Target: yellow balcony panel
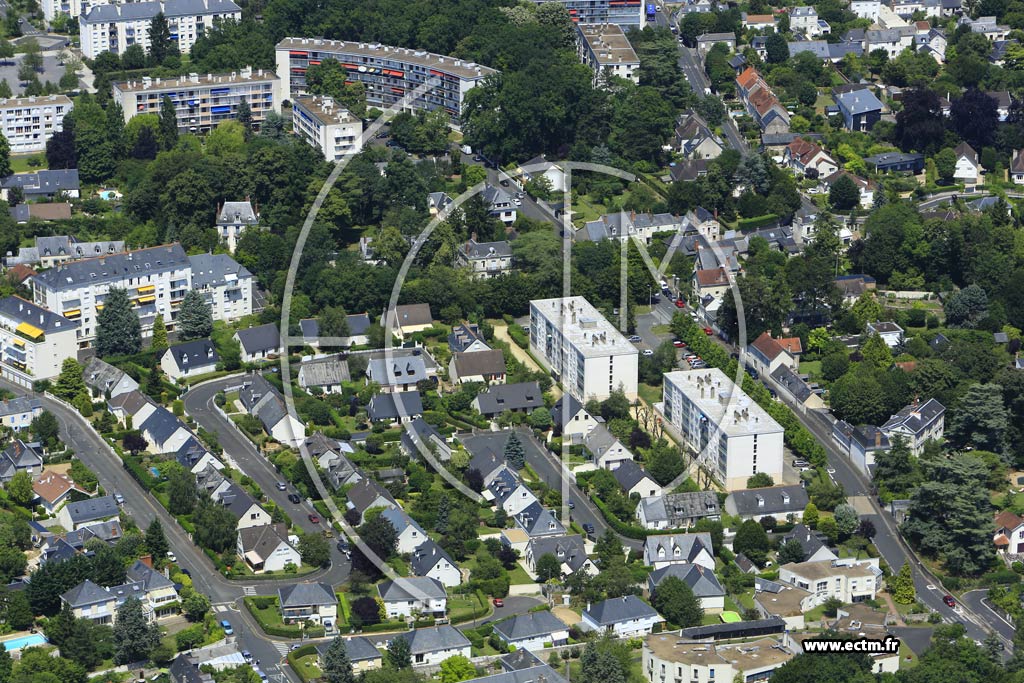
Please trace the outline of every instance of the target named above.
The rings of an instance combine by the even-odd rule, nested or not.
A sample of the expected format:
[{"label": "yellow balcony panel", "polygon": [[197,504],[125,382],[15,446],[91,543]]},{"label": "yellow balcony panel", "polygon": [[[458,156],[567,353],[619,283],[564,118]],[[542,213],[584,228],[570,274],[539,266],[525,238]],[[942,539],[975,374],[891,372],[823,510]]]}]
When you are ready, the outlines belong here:
[{"label": "yellow balcony panel", "polygon": [[138,287],[137,291],[140,295],[143,294],[151,293],[155,291],[155,285],[146,285]]},{"label": "yellow balcony panel", "polygon": [[36,340],[44,336],[43,330],[28,323],[23,322],[18,325],[16,329],[17,332],[31,339]]},{"label": "yellow balcony panel", "polygon": [[156,299],[156,295],[146,295],[148,296],[143,296],[137,299],[138,304],[145,304],[154,302]]}]

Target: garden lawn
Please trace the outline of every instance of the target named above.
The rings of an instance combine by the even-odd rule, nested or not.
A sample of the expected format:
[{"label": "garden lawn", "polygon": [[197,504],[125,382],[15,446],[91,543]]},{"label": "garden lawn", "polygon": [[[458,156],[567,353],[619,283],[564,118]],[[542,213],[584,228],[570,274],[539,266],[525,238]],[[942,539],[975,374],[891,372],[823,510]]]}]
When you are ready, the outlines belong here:
[{"label": "garden lawn", "polygon": [[448,596],[448,602],[449,616],[452,621],[467,617],[475,611],[479,612],[483,609],[487,609],[485,605],[481,605],[476,596],[472,594],[462,596]]},{"label": "garden lawn", "polygon": [[508,572],[510,584],[514,585],[519,584],[531,584],[536,582],[532,579],[531,579],[523,567],[517,563],[515,567]]},{"label": "garden lawn", "polygon": [[813,379],[820,379],[822,371],[821,366],[822,365],[821,361],[802,361],[799,365],[799,372],[802,374],[806,373]]},{"label": "garden lawn", "polygon": [[662,399],[663,392],[661,388],[646,384],[640,383],[638,386],[638,393],[641,399],[647,403],[652,405]]},{"label": "garden lawn", "polygon": [[310,654],[297,659],[293,666],[298,674],[305,680],[314,680],[322,677],[322,673],[318,666],[318,654]]}]

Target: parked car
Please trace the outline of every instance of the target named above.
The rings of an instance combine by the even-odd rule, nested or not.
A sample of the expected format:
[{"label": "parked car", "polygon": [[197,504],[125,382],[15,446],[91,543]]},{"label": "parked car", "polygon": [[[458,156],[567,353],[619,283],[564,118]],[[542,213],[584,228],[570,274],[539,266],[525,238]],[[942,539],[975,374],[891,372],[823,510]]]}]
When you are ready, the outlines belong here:
[{"label": "parked car", "polygon": [[176,562],[176,556],[174,552],[172,551],[167,551],[166,556],[168,560],[172,562]]},{"label": "parked car", "polygon": [[676,348],[684,348],[688,345],[686,343],[680,340],[677,339],[673,341],[673,346]]},{"label": "parked car", "polygon": [[220,620],[220,624],[226,635],[233,635],[233,629],[229,621],[225,620]]},{"label": "parked car", "polygon": [[500,598],[493,598],[493,603],[496,608],[502,608],[504,605],[503,600]]},{"label": "parked car", "polygon": [[287,489],[287,484],[284,482],[277,482],[276,484],[277,490],[282,491],[286,491]]},{"label": "parked car", "polygon": [[115,501],[118,506],[123,506],[125,501],[123,495],[119,493],[115,493],[113,496]]},{"label": "parked car", "polygon": [[584,532],[589,535],[595,535],[595,527],[591,524],[587,523],[582,525]]},{"label": "parked car", "polygon": [[243,650],[241,654],[242,654],[243,658],[247,663],[251,663],[253,660],[253,658],[250,652],[246,650]]},{"label": "parked car", "polygon": [[808,461],[801,459],[794,459],[793,466],[797,468],[801,467],[805,467],[809,465]]},{"label": "parked car", "polygon": [[642,338],[638,335],[633,334],[635,335],[631,335],[627,338],[629,342],[634,343],[638,343],[642,341]]},{"label": "parked car", "polygon": [[575,509],[575,505],[573,501],[571,499],[567,504],[568,509],[573,510]]},{"label": "parked car", "polygon": [[289,501],[290,502],[294,504],[299,504],[301,499],[300,498],[297,494],[293,493],[292,493],[287,496],[287,497]]},{"label": "parked car", "polygon": [[677,299],[675,302],[675,306],[680,309],[685,308],[685,301],[682,299]]},{"label": "parked car", "polygon": [[654,355],[654,351],[650,349],[644,349],[641,353],[643,354],[642,355],[646,357],[650,357]]},{"label": "parked car", "polygon": [[318,515],[314,513],[310,513],[308,516],[309,521],[314,524],[319,524],[321,520],[320,519]]},{"label": "parked car", "polygon": [[713,329],[709,327],[704,327],[703,330],[706,335],[710,336],[714,334]]}]

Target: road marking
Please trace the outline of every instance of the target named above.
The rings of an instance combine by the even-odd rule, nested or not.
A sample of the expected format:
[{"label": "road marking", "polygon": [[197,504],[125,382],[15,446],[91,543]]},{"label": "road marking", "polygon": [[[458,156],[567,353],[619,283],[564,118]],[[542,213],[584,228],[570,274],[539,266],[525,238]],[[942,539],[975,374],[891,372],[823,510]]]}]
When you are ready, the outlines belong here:
[{"label": "road marking", "polygon": [[249,585],[247,586],[243,586],[243,594],[247,596],[254,596],[257,594],[255,586]]},{"label": "road marking", "polygon": [[224,612],[229,611],[229,607],[226,605],[221,604],[223,605],[218,605],[214,606],[214,611],[219,613],[223,613]]},{"label": "road marking", "polygon": [[272,641],[272,645],[277,652],[282,655],[286,655],[290,649],[290,644],[288,643],[276,641]]}]

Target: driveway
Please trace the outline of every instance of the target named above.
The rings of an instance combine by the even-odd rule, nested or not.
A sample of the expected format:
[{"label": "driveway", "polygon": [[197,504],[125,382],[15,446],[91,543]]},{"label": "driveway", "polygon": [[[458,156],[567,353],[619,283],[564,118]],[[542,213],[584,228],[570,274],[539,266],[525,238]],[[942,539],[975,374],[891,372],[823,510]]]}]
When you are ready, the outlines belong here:
[{"label": "driveway", "polygon": [[523,596],[510,596],[503,599],[504,606],[500,608],[496,607],[493,610],[491,615],[473,623],[484,624],[503,620],[516,615],[525,614],[535,607],[544,604],[540,599]]}]

